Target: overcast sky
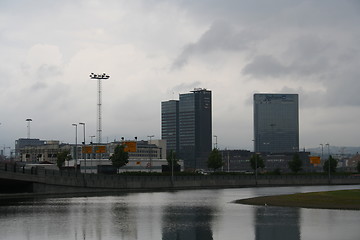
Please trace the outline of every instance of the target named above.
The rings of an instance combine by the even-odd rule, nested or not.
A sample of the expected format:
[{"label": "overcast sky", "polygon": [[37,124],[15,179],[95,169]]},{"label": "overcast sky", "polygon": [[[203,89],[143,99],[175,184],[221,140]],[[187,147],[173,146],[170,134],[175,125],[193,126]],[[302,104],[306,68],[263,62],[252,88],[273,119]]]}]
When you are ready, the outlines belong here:
[{"label": "overcast sky", "polygon": [[[124,137],[129,140],[135,138],[147,140],[149,134],[161,139],[161,101],[178,98],[179,93],[186,93],[198,87],[210,89],[213,95],[213,135],[218,135],[218,147],[223,148],[252,150],[253,128],[253,109],[252,98],[254,93],[298,93],[300,102],[300,148],[316,147],[323,143],[340,146],[360,146],[360,0],[313,0],[309,1],[277,0],[221,0],[133,0],[63,0],[59,1],[41,0],[0,0],[0,123],[0,145],[13,148],[16,139],[27,137],[27,118],[31,118],[31,138],[75,143],[75,129],[71,123],[86,122],[86,141],[90,140],[89,136],[96,135],[97,107],[97,82],[89,79],[89,74],[106,72],[111,77],[102,84],[102,106],[103,138],[104,142]],[[78,128],[79,140],[83,137],[82,128]]]}]

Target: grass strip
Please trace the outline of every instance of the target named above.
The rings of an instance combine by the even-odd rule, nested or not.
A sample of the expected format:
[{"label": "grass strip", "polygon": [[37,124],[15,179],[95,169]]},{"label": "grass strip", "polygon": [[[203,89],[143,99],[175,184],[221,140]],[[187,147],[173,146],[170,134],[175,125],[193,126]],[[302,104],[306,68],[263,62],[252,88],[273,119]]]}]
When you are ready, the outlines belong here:
[{"label": "grass strip", "polygon": [[300,193],[287,195],[267,196],[236,200],[236,203],[251,205],[283,206],[288,207],[316,208],[325,209],[337,209],[356,210],[360,210],[360,189],[353,190],[346,190],[332,191],[320,192]]}]

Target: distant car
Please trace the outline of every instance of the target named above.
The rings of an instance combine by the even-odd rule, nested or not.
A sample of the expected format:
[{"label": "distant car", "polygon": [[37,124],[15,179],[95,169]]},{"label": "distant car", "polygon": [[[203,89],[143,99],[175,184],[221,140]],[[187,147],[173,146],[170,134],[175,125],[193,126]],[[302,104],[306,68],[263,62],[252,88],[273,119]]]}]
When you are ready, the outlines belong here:
[{"label": "distant car", "polygon": [[201,174],[204,175],[208,175],[207,171],[206,173],[205,170],[201,169],[197,169],[196,171],[195,169],[195,173]]}]

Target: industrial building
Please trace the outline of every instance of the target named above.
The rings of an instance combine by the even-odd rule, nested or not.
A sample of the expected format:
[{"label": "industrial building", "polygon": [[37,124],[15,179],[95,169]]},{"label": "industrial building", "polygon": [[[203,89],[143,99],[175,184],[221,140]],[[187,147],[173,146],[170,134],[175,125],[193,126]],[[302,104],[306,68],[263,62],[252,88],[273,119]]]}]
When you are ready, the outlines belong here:
[{"label": "industrial building", "polygon": [[161,171],[161,165],[167,164],[166,155],[166,140],[136,141],[117,141],[106,144],[89,144],[85,145],[79,144],[68,144],[53,140],[49,141],[36,139],[20,139],[16,141],[16,149],[18,153],[18,161],[30,164],[34,164],[43,162],[56,164],[57,160],[57,153],[64,151],[69,151],[73,159],[65,163],[65,167],[73,167],[77,164],[81,172],[93,173],[97,173],[97,165],[111,165],[111,163],[108,159],[113,153],[116,146],[122,144],[134,146],[128,150],[129,158],[129,164],[123,167],[123,171]]}]

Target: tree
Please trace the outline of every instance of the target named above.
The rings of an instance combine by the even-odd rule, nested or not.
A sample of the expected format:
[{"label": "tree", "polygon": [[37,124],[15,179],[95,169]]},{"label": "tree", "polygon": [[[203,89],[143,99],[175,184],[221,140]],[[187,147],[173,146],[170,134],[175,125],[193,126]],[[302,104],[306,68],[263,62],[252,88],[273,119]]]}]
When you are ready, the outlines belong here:
[{"label": "tree", "polygon": [[253,154],[251,158],[250,159],[251,168],[255,171],[256,168],[262,168],[262,170],[265,166],[264,162],[262,158],[259,154]]},{"label": "tree", "polygon": [[125,152],[125,146],[123,145],[117,145],[114,150],[114,152],[112,156],[110,156],[109,160],[111,160],[113,166],[117,168],[118,169],[123,166],[127,164],[129,156],[128,157],[128,152]]},{"label": "tree", "polygon": [[208,168],[214,169],[213,170],[214,172],[219,168],[223,166],[222,156],[221,155],[217,148],[214,148],[210,154],[208,158],[207,164]]},{"label": "tree", "polygon": [[60,170],[61,168],[66,160],[67,161],[68,161],[72,159],[70,153],[70,151],[68,150],[63,150],[65,151],[58,152],[57,155],[57,165]]},{"label": "tree", "polygon": [[176,156],[176,152],[172,150],[171,150],[167,156],[167,159],[168,165],[171,169],[172,165],[173,162],[174,166],[174,167],[178,165],[178,160]]},{"label": "tree", "polygon": [[297,173],[302,170],[302,162],[300,158],[298,153],[294,154],[292,161],[290,161],[289,160],[288,165],[292,172]]},{"label": "tree", "polygon": [[330,172],[335,172],[336,170],[336,166],[337,168],[338,161],[335,159],[330,155],[329,154],[329,159],[324,162],[323,168],[324,172],[328,172],[329,170],[329,160],[330,162]]},{"label": "tree", "polygon": [[360,161],[358,161],[357,166],[357,171],[360,172]]}]

